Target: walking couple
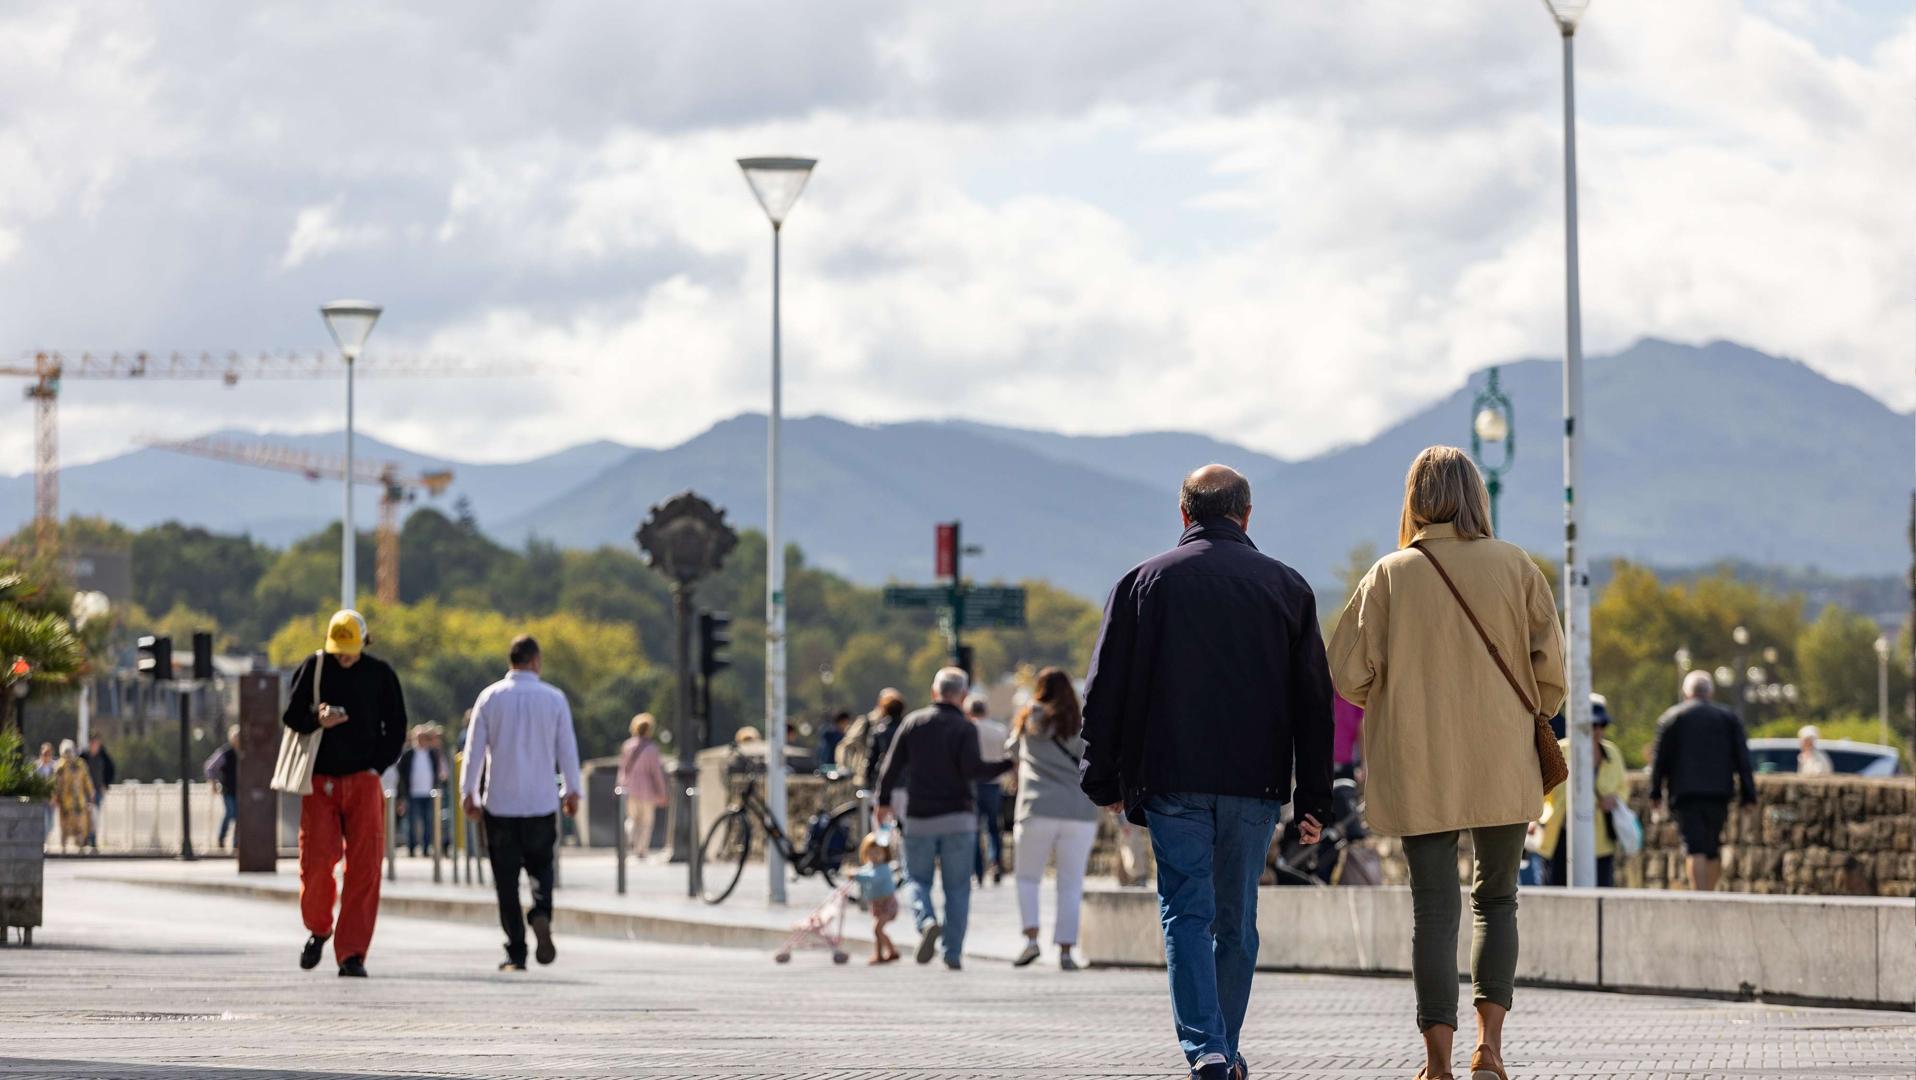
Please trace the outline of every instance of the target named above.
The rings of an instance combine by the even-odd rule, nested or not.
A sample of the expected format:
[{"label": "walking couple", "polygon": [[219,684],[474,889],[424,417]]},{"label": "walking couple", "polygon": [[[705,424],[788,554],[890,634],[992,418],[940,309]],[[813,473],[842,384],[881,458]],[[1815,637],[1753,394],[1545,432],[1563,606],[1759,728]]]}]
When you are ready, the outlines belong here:
[{"label": "walking couple", "polygon": [[1257,889],[1281,809],[1289,799],[1300,840],[1315,844],[1331,809],[1333,689],[1366,712],[1363,736],[1371,830],[1403,838],[1413,893],[1413,971],[1427,1080],[1449,1079],[1459,992],[1455,957],[1461,905],[1455,860],[1461,835],[1470,832],[1474,854],[1472,974],[1478,1031],[1471,1080],[1507,1080],[1500,1051],[1516,966],[1516,889],[1527,823],[1538,814],[1543,795],[1534,717],[1557,709],[1566,691],[1561,632],[1548,582],[1521,548],[1492,539],[1486,489],[1472,461],[1457,448],[1432,447],[1415,458],[1406,480],[1397,551],[1378,561],[1355,590],[1325,651],[1313,590],[1297,571],[1259,552],[1248,536],[1252,507],[1249,481],[1224,465],[1206,466],[1185,479],[1180,495],[1184,532],[1177,546],[1127,572],[1111,593],[1087,681],[1081,783],[1091,800],[1150,828],[1175,1028],[1193,1078],[1244,1080],[1250,1069],[1239,1045],[1258,954]]}]

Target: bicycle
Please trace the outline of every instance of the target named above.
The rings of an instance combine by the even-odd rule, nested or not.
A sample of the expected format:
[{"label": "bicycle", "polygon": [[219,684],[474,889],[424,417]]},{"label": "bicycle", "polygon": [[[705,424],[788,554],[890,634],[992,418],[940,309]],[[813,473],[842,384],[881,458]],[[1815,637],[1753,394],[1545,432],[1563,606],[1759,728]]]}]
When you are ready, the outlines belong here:
[{"label": "bicycle", "polygon": [[[774,819],[759,789],[759,769],[739,752],[735,743],[726,775],[748,777],[737,798],[707,831],[697,852],[701,899],[712,905],[724,902],[736,888],[750,855],[753,821],[800,878],[819,873],[834,888],[847,874],[848,865],[855,866],[863,812],[863,794],[827,813],[815,814],[808,826],[804,846],[796,846]],[[834,769],[822,773],[828,781],[842,778]]]}]

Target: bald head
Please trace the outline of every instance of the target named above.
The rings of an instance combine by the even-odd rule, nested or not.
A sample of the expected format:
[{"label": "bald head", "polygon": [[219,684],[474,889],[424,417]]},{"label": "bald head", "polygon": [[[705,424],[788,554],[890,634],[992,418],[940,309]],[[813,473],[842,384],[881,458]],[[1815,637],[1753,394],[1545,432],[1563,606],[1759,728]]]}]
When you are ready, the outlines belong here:
[{"label": "bald head", "polygon": [[1180,492],[1180,506],[1186,525],[1219,518],[1229,518],[1241,526],[1247,525],[1251,509],[1250,485],[1245,477],[1232,468],[1219,464],[1211,464],[1194,471],[1183,482]]}]

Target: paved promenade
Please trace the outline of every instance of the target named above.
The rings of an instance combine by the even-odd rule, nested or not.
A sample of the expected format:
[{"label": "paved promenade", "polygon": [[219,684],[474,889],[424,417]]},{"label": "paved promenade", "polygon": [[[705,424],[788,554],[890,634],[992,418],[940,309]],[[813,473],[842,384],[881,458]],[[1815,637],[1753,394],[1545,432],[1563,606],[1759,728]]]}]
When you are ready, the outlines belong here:
[{"label": "paved promenade", "polygon": [[[0,951],[0,1077],[295,1078],[392,1076],[620,1078],[993,1080],[1020,1077],[1180,1077],[1160,973],[1138,971],[1061,972],[1048,965],[1020,971],[979,957],[957,974],[911,966],[835,968],[815,953],[778,967],[760,950],[685,947],[569,936],[561,924],[559,964],[515,977],[497,974],[498,931],[471,924],[382,917],[366,982],[297,971],[294,960],[303,932],[289,903],[89,880],[110,864],[58,862],[49,867],[48,921],[34,949]],[[1916,1019],[1909,1015],[1522,989],[1507,1048],[1514,1077],[1533,1079],[1907,1077],[1916,1061]],[[1399,980],[1260,975],[1246,1049],[1259,1079],[1411,1077],[1418,1063],[1409,985]]]}]

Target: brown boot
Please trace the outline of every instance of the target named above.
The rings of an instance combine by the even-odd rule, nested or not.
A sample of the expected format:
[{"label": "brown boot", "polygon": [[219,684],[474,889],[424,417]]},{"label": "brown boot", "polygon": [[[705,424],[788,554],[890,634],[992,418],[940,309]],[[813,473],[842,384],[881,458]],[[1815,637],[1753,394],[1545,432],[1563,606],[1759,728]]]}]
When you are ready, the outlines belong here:
[{"label": "brown boot", "polygon": [[1471,1058],[1471,1080],[1510,1080],[1505,1070],[1499,1052],[1481,1044],[1474,1051]]}]

